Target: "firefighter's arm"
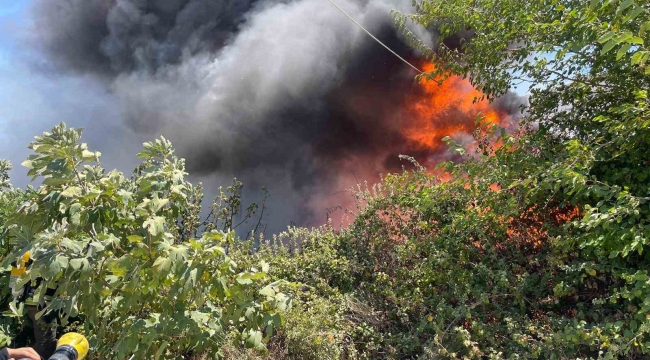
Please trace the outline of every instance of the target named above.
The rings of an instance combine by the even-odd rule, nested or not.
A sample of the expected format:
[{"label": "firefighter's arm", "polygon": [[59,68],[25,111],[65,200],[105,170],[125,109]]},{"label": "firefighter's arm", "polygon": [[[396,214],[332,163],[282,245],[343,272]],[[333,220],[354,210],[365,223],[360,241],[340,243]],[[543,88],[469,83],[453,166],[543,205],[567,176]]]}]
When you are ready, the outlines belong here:
[{"label": "firefighter's arm", "polygon": [[38,360],[42,359],[34,349],[29,347],[19,348],[15,349],[9,348],[4,348],[0,350],[0,360],[4,360],[15,359],[13,360],[26,359]]}]

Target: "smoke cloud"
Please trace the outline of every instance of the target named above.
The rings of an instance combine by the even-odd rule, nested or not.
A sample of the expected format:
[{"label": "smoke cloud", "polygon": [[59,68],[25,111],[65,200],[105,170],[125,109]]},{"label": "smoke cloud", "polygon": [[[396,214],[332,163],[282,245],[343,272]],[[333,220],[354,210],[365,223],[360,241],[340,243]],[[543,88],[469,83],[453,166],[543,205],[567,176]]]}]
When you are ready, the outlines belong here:
[{"label": "smoke cloud", "polygon": [[[316,225],[325,219],[325,206],[334,206],[337,198],[330,195],[357,181],[399,168],[398,153],[429,157],[425,150],[410,147],[400,130],[409,115],[403,106],[414,93],[413,71],[373,41],[326,0],[36,0],[33,6],[34,25],[30,32],[30,42],[46,56],[58,72],[97,77],[117,100],[121,122],[133,133],[145,138],[163,135],[172,140],[180,156],[185,157],[190,172],[206,180],[207,186],[233,176],[240,178],[250,188],[266,185],[271,193],[269,222],[279,225],[290,222]],[[396,51],[411,59],[418,59],[393,28],[391,9],[412,13],[411,0],[338,0],[338,4]],[[412,28],[422,39],[432,45],[435,34],[417,27]],[[501,101],[502,106],[512,108],[515,101]]]}]

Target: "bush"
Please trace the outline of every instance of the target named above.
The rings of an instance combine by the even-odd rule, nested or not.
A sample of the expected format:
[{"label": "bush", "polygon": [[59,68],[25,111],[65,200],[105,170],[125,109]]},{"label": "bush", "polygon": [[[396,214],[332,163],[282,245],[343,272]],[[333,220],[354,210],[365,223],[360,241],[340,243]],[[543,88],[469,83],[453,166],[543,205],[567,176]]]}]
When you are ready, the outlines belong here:
[{"label": "bush", "polygon": [[[21,191],[8,188],[2,194],[4,240],[14,248],[5,261],[30,248],[36,261],[24,279],[43,277],[48,285],[57,287],[57,296],[48,309],[62,311],[64,319],[79,316],[84,320],[75,328],[89,336],[95,357],[137,358],[342,359],[463,358],[502,358],[517,354],[539,358],[597,357],[606,351],[613,356],[641,356],[645,351],[647,309],[644,302],[646,258],[636,257],[624,263],[616,258],[594,260],[593,250],[572,244],[589,236],[583,225],[585,210],[560,197],[551,189],[539,189],[533,193],[525,186],[501,187],[513,173],[504,171],[503,161],[516,155],[524,138],[501,134],[498,140],[508,144],[488,156],[468,159],[463,165],[445,164],[453,179],[444,183],[417,165],[414,170],[387,176],[379,185],[356,192],[358,207],[352,225],[336,231],[328,224],[316,229],[291,228],[271,238],[237,239],[233,233],[203,229],[199,221],[201,190],[184,180],[183,161],[175,157],[170,144],[164,139],[145,144],[144,162],[129,179],[115,171],[106,174],[99,165],[80,165],[99,158],[78,141],[80,132],[60,125],[30,145],[38,153],[29,159],[30,173],[45,179],[40,187]],[[5,322],[5,342],[19,323]]]},{"label": "bush", "polygon": [[242,268],[226,255],[226,247],[234,241],[234,234],[213,230],[199,233],[200,189],[184,180],[184,162],[174,156],[171,144],[164,139],[144,144],[144,151],[138,155],[145,160],[130,179],[115,170],[105,174],[98,161],[100,154],[88,150],[86,144],[78,143],[82,132],[60,124],[34,141],[29,147],[35,151],[23,165],[30,167],[29,175],[42,179],[42,186],[26,192],[24,201],[2,225],[15,249],[5,260],[5,267],[15,256],[30,250],[35,261],[21,282],[40,277],[44,279],[35,296],[36,302],[42,297],[47,287],[56,288],[56,294],[47,311],[62,311],[64,324],[71,317],[84,316],[80,330],[89,336],[95,356],[125,358],[131,353],[138,358],[166,358],[196,354],[218,357],[227,333],[236,332],[245,346],[264,351],[264,342],[283,321],[282,313],[290,304],[290,299],[279,290],[285,282],[270,282],[268,275],[268,265],[264,263]]}]

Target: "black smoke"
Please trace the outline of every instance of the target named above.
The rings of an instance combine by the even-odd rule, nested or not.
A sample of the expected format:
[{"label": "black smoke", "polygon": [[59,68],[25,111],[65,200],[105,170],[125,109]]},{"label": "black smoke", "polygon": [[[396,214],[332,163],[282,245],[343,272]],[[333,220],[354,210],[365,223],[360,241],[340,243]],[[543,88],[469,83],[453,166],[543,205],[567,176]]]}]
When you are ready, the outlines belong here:
[{"label": "black smoke", "polygon": [[[274,198],[271,211],[281,215],[274,222],[318,223],[325,209],[315,208],[312,200],[340,190],[341,162],[378,157],[374,171],[390,171],[399,169],[398,154],[409,151],[397,129],[404,120],[399,108],[413,91],[414,71],[372,40],[326,0],[36,0],[33,9],[35,24],[30,38],[57,70],[99,77],[118,100],[123,123],[130,130],[145,137],[164,136],[170,138],[187,162],[190,173],[206,178],[236,176],[251,187],[268,186]],[[413,60],[418,58],[394,28],[389,10],[413,11],[410,0],[338,0],[339,5],[399,53]],[[427,43],[431,43],[433,33],[413,26],[414,31]]]},{"label": "black smoke", "polygon": [[179,63],[183,56],[190,56],[203,52],[213,52],[223,47],[244,20],[244,16],[254,4],[254,0],[73,0],[38,0],[34,7],[34,16],[38,23],[34,35],[37,39],[37,45],[48,53],[57,65],[77,71],[84,71],[115,75],[119,73],[144,70],[152,72],[163,66]]}]

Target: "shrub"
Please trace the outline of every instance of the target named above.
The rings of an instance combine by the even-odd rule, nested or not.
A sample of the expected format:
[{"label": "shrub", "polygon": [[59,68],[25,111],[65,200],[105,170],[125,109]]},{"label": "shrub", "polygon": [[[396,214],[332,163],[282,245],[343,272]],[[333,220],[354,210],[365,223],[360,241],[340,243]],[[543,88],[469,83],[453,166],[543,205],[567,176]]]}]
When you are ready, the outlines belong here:
[{"label": "shrub", "polygon": [[95,356],[125,358],[131,353],[138,358],[168,358],[193,354],[206,354],[217,358],[227,333],[236,332],[244,345],[261,351],[265,349],[264,342],[283,321],[282,311],[290,305],[290,299],[279,290],[284,282],[269,282],[268,265],[263,263],[242,268],[226,255],[226,246],[234,241],[234,234],[213,230],[199,234],[200,189],[184,180],[184,162],[174,156],[172,146],[165,138],[144,144],[144,150],[138,156],[145,159],[130,179],[116,171],[106,172],[99,165],[99,153],[88,151],[86,144],[78,143],[82,132],[60,124],[30,144],[35,154],[22,164],[30,168],[29,175],[42,180],[42,186],[25,193],[26,199],[3,225],[15,251],[5,259],[5,266],[15,256],[31,250],[34,263],[20,282],[24,283],[30,279],[43,278],[44,282],[38,289],[35,300],[41,299],[47,287],[56,288],[56,295],[46,311],[62,311],[64,324],[70,317],[83,316],[81,330],[89,336]]}]

